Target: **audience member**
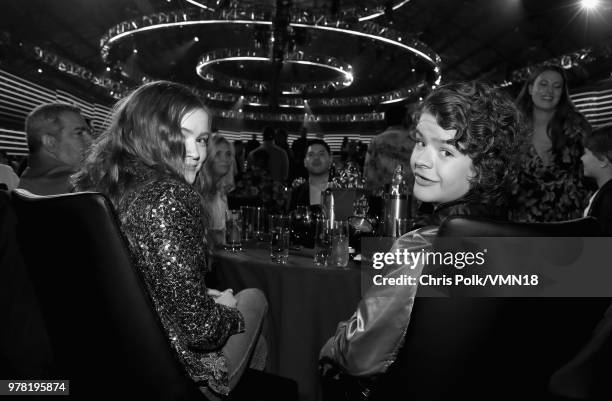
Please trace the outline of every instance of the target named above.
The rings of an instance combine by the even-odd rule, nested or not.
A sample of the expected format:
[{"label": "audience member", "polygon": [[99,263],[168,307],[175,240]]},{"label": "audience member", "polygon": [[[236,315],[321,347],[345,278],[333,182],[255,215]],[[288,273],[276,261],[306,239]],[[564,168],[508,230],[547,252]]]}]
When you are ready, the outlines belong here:
[{"label": "audience member", "polygon": [[348,136],[344,136],[341,145],[340,150],[341,162],[344,163],[347,161],[349,148],[349,140]]},{"label": "audience member", "polygon": [[19,178],[12,167],[11,168],[10,162],[4,151],[0,151],[0,185],[4,184],[7,190],[13,190],[18,186],[19,182]]},{"label": "audience member", "polygon": [[[364,166],[364,175],[366,182],[366,188],[371,191],[376,192],[392,181],[394,170],[398,164],[403,164],[407,172],[410,162],[410,157],[414,144],[413,138],[411,138],[406,121],[406,109],[401,104],[388,109],[385,113],[385,120],[387,124],[387,129],[373,138],[369,145],[365,159]],[[412,180],[406,183],[410,188],[412,185]]]},{"label": "audience member", "polygon": [[587,207],[584,211],[584,216],[592,216],[597,218],[600,224],[603,234],[607,236],[612,236],[612,126],[608,126],[594,131],[591,135],[587,136],[584,141],[584,153],[581,159],[583,164],[584,176],[595,179],[598,189],[590,199]]},{"label": "audience member", "polygon": [[275,144],[279,147],[284,150],[287,156],[289,164],[289,169],[288,176],[290,179],[294,178],[295,162],[294,155],[288,143],[288,135],[285,129],[281,128],[278,128],[275,133]]},{"label": "audience member", "polygon": [[288,157],[284,150],[276,145],[275,146],[274,140],[275,130],[270,127],[266,127],[263,132],[263,144],[248,154],[249,163],[262,163],[265,159],[267,162],[265,169],[274,181],[284,183],[287,181],[289,170],[289,164]]},{"label": "audience member", "polygon": [[[435,90],[424,100],[416,117],[415,147],[409,161],[415,178],[413,193],[419,200],[435,204],[436,221],[450,214],[462,214],[501,218],[507,202],[506,185],[513,172],[513,162],[524,127],[521,115],[511,100],[503,92],[481,83],[474,82],[445,85]],[[409,323],[417,285],[372,286],[360,302],[357,310],[349,320],[340,323],[335,334],[322,348],[321,357],[330,358],[350,375],[367,376],[385,372],[395,360]],[[429,248],[437,232],[438,226],[429,226],[406,234],[398,239],[391,252],[405,249],[416,252]],[[423,268],[423,263],[416,265],[392,265],[387,268],[385,277],[398,279],[409,276],[418,278]]]},{"label": "audience member", "polygon": [[225,233],[225,220],[228,207],[227,194],[234,189],[235,162],[234,159],[233,149],[229,141],[221,135],[218,134],[211,137],[208,142],[207,157],[196,180],[196,187],[198,191],[202,196],[203,205],[205,213],[204,219],[210,238],[214,240],[215,244],[220,244],[224,243]]},{"label": "audience member", "polygon": [[248,141],[247,142],[245,148],[245,152],[247,155],[251,152],[256,149],[260,146],[260,142],[257,139],[257,134],[252,134],[252,138]]},{"label": "audience member", "polygon": [[516,101],[517,106],[523,113],[530,129],[525,139],[524,149],[520,152],[523,158],[517,179],[512,185],[513,197],[511,207],[511,220],[525,222],[542,222],[567,220],[579,217],[588,203],[589,191],[584,181],[580,158],[583,153],[582,139],[590,133],[591,127],[584,117],[576,110],[569,96],[568,85],[564,69],[556,66],[544,66],[533,73],[523,87]]},{"label": "audience member", "polygon": [[327,143],[319,139],[311,139],[309,143],[303,163],[309,175],[308,180],[303,183],[292,190],[289,210],[295,210],[297,206],[303,206],[320,205],[321,201],[321,192],[326,189],[329,178],[329,174],[331,163],[331,152]]},{"label": "audience member", "polygon": [[236,384],[251,359],[268,305],[261,291],[253,289],[242,291],[234,296],[229,289],[222,292],[206,288],[203,275],[210,267],[207,256],[200,196],[192,186],[206,156],[206,145],[212,117],[210,112],[188,87],[169,82],[152,82],[137,89],[117,104],[114,110],[110,127],[94,142],[81,169],[74,177],[76,189],[99,191],[109,197],[115,207],[136,266],[145,282],[170,343],[189,374],[206,395],[227,394]]},{"label": "audience member", "polygon": [[29,150],[28,165],[21,176],[19,187],[39,195],[50,195],[71,192],[70,175],[77,171],[85,151],[91,143],[90,129],[77,107],[60,103],[41,104],[26,117],[25,128]]},{"label": "audience member", "polygon": [[306,127],[301,127],[300,132],[300,137],[294,140],[291,147],[295,161],[296,167],[294,175],[292,178],[304,177],[305,178],[307,177],[308,173],[301,161],[304,160],[306,152],[308,146],[307,131]]},{"label": "audience member", "polygon": [[245,153],[245,143],[241,140],[235,140],[233,144],[233,150],[235,157],[236,174],[239,174],[244,171],[245,167],[246,154]]}]

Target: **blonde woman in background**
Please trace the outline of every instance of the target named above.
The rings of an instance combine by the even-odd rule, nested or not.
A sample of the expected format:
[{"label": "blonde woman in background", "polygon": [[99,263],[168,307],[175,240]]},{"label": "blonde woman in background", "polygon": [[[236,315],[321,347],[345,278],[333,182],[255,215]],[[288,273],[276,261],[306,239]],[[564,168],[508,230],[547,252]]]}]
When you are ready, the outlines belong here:
[{"label": "blonde woman in background", "polygon": [[228,208],[227,194],[235,188],[234,177],[236,171],[234,149],[230,142],[220,134],[215,134],[210,139],[208,144],[207,157],[198,176],[195,184],[198,191],[202,196],[205,213],[204,217],[209,234],[208,237],[213,240],[215,244],[220,244],[224,243],[225,228],[225,215]]}]

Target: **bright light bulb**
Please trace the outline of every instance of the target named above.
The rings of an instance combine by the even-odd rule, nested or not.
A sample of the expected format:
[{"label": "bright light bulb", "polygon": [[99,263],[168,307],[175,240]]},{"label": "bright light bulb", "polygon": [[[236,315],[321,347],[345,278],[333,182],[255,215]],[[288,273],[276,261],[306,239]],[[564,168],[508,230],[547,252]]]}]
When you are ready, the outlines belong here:
[{"label": "bright light bulb", "polygon": [[592,10],[596,8],[599,4],[599,0],[581,0],[581,6],[586,9],[588,10]]},{"label": "bright light bulb", "polygon": [[195,36],[194,39],[195,42],[198,42],[199,41],[199,37]]}]

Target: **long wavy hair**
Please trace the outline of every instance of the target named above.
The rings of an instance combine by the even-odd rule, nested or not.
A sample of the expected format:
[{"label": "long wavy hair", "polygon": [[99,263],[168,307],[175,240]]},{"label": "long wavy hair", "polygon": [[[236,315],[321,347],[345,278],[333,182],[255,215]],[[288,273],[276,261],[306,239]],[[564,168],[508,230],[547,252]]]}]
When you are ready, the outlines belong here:
[{"label": "long wavy hair", "polygon": [[535,70],[524,84],[515,101],[518,108],[523,113],[528,124],[532,125],[534,103],[528,89],[533,86],[535,81],[540,75],[546,71],[551,71],[559,73],[563,80],[563,88],[559,102],[556,107],[553,116],[547,126],[547,132],[552,144],[552,153],[555,158],[559,155],[566,144],[568,139],[564,134],[564,128],[568,119],[574,117],[578,112],[570,98],[567,80],[567,75],[564,69],[555,65],[544,65]]},{"label": "long wavy hair", "polygon": [[[196,188],[205,200],[210,199],[218,193],[226,194],[232,191],[235,187],[234,178],[236,171],[236,166],[234,150],[232,145],[226,138],[219,134],[215,134],[208,140],[207,157],[196,179],[195,184]],[[222,145],[226,145],[231,153],[230,168],[227,174],[221,177],[215,177],[213,170],[216,152],[220,149]]]},{"label": "long wavy hair", "polygon": [[428,113],[434,116],[439,126],[446,130],[456,130],[454,141],[456,148],[463,154],[467,155],[471,158],[475,175],[470,181],[470,190],[460,201],[474,202],[492,207],[506,207],[508,202],[508,188],[518,160],[517,155],[524,136],[525,126],[523,117],[509,96],[505,93],[486,84],[474,81],[473,82],[448,84],[433,91],[423,102],[414,115],[414,121],[418,121],[422,113]]},{"label": "long wavy hair", "polygon": [[121,100],[114,107],[109,128],[95,140],[88,153],[79,172],[72,177],[76,190],[92,190],[101,192],[108,196],[116,207],[124,196],[137,183],[134,168],[140,166],[146,166],[159,175],[169,175],[185,182],[184,167],[185,152],[184,137],[181,130],[181,121],[186,114],[195,109],[208,110],[192,90],[183,85],[166,81],[158,81],[143,85]]}]

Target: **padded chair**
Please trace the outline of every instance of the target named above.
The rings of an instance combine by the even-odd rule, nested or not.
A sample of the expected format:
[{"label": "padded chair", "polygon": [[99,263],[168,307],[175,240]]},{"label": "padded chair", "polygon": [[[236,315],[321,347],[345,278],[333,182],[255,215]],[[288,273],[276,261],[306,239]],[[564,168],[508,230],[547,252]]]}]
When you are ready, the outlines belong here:
[{"label": "padded chair", "polygon": [[2,319],[0,326],[0,377],[15,379],[48,379],[52,357],[44,322],[41,315],[39,304],[29,277],[17,242],[16,233],[17,220],[11,204],[8,192],[0,190],[0,315]]},{"label": "padded chair", "polygon": [[[203,395],[175,356],[139,273],[132,265],[129,253],[110,202],[100,193],[78,193],[43,197],[16,190],[13,194],[12,200],[18,219],[18,239],[41,304],[55,358],[53,378],[71,379],[70,394],[80,399],[113,399],[117,397],[153,400],[205,400]],[[295,382],[284,379],[270,382],[271,375],[256,373],[257,377],[265,376],[260,382],[279,391],[296,390]]]},{"label": "padded chair", "polygon": [[[610,299],[542,298],[517,298],[423,297],[429,288],[419,287],[404,343],[396,360],[385,374],[379,376],[367,391],[357,391],[367,394],[369,400],[397,400],[434,401],[462,399],[475,400],[488,400],[557,399],[548,389],[550,379],[554,372],[573,358],[590,337],[593,330],[610,304]],[[438,235],[459,237],[476,236],[597,236],[599,231],[596,221],[590,218],[561,223],[539,224],[502,223],[484,219],[461,216],[452,216],[442,223]],[[329,400],[350,394],[363,383],[353,379],[353,389],[338,391],[338,381],[330,383],[329,376],[322,384],[332,391],[327,393]]]},{"label": "padded chair", "polygon": [[438,232],[438,237],[554,237],[596,237],[601,235],[599,225],[596,219],[592,217],[581,218],[567,221],[544,223],[526,223],[502,222],[479,217],[463,216],[450,216],[442,222]]}]

